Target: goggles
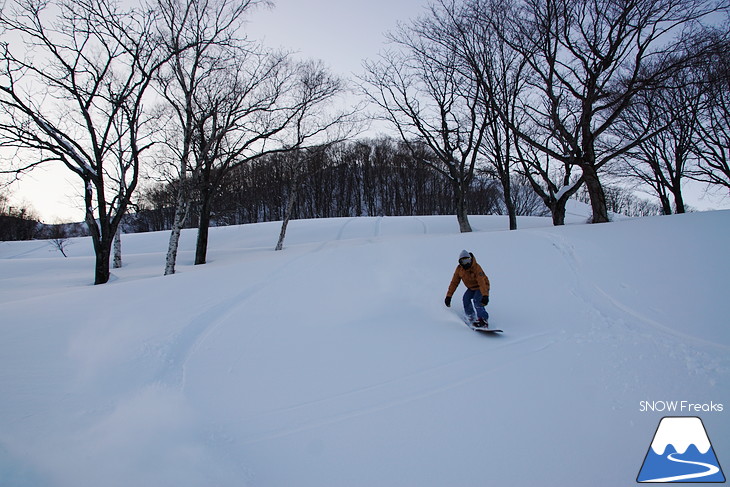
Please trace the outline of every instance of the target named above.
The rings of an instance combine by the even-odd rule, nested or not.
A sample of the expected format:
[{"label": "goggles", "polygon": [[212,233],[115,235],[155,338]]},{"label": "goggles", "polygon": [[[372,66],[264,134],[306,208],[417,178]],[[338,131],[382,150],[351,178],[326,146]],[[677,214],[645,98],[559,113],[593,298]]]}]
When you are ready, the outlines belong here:
[{"label": "goggles", "polygon": [[464,257],[459,259],[459,264],[464,265],[462,266],[467,265],[472,263],[472,258],[470,257]]}]

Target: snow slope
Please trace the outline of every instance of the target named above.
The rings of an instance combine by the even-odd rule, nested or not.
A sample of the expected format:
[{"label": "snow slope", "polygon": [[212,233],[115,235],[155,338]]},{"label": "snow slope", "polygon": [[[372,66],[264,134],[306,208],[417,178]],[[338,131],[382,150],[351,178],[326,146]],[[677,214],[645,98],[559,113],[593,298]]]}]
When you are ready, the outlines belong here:
[{"label": "snow slope", "polygon": [[[518,232],[507,232],[504,217],[473,217],[474,234],[459,234],[455,217],[360,218],[291,222],[285,251],[272,251],[279,229],[276,223],[212,229],[208,265],[192,267],[194,232],[184,233],[177,275],[161,278],[168,233],[126,235],[123,242],[125,265],[110,284],[92,287],[93,259],[89,239],[73,240],[66,260],[46,242],[0,243],[0,486],[508,486],[633,485],[662,415],[701,416],[721,465],[730,465],[730,331],[728,327],[730,211],[552,228],[548,219],[523,218]],[[481,335],[466,328],[458,318],[459,298],[449,310],[442,302],[460,250],[473,251],[491,279],[490,321],[506,331],[502,336]],[[724,411],[646,411],[641,401],[676,401],[699,405],[722,404]]]}]

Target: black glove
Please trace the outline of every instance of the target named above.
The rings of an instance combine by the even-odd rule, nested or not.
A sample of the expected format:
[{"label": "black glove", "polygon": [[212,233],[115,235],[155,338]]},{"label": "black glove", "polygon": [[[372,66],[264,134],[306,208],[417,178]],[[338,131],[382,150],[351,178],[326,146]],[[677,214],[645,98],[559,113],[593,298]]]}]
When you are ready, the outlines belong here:
[{"label": "black glove", "polygon": [[445,299],[445,305],[448,307],[450,307],[451,303],[451,296],[447,296]]},{"label": "black glove", "polygon": [[486,306],[489,302],[489,296],[482,296],[481,303],[482,306]]}]

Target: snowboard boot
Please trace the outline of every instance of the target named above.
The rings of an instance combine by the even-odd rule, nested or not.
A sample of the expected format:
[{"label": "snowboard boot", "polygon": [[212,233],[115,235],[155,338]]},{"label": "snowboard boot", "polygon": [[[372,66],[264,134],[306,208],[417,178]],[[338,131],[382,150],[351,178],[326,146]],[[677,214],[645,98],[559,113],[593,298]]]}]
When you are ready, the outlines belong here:
[{"label": "snowboard boot", "polygon": [[473,322],[473,326],[476,328],[488,328],[488,322],[483,318],[479,318],[479,319]]}]

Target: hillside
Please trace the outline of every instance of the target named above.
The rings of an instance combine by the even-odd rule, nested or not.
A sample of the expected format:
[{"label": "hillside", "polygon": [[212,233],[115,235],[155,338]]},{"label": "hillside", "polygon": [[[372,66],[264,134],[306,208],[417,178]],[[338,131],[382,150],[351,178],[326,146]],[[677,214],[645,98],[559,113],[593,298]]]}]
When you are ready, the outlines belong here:
[{"label": "hillside", "polygon": [[[66,260],[45,241],[0,243],[0,484],[15,486],[510,486],[633,485],[660,419],[668,415],[701,416],[721,465],[730,465],[730,329],[727,316],[730,234],[730,211],[630,220],[601,225],[572,224],[556,229],[544,218],[521,218],[519,231],[507,233],[504,217],[473,217],[473,234],[459,234],[454,217],[398,217],[293,221],[284,252],[273,252],[279,227],[273,223],[211,229],[209,265],[193,267],[194,232],[184,233],[177,275],[161,278],[168,233],[127,235],[123,243],[125,265],[110,284],[91,287],[93,260],[89,239],[73,240]],[[458,317],[459,298],[447,309],[442,300],[461,249],[473,251],[491,279],[490,321],[506,331],[500,336],[483,336],[466,328]],[[658,410],[665,401],[683,401],[676,412]]]}]

